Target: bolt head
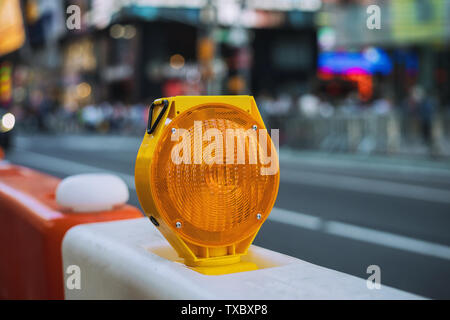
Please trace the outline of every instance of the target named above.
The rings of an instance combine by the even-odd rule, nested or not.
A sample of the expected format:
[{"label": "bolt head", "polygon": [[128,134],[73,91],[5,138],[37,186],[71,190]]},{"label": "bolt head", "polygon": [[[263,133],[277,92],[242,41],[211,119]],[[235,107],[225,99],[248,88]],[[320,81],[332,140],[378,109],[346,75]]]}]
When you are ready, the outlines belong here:
[{"label": "bolt head", "polygon": [[173,128],[171,130],[173,134],[177,131],[175,130],[177,129]]},{"label": "bolt head", "polygon": [[182,227],[182,223],[178,221],[177,223],[176,221],[176,228],[180,229]]},{"label": "bolt head", "polygon": [[260,220],[262,219],[262,216],[259,212],[256,216],[257,219]]},{"label": "bolt head", "polygon": [[253,125],[253,129],[255,132],[258,128],[257,125]]}]

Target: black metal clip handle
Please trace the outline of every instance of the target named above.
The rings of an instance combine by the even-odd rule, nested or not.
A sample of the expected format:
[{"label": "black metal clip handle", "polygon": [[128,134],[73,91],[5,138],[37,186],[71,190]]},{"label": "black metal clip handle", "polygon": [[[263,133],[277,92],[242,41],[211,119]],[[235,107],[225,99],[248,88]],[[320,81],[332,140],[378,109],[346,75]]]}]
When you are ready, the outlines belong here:
[{"label": "black metal clip handle", "polygon": [[[147,132],[148,134],[152,134],[155,130],[158,124],[162,118],[164,114],[168,108],[169,103],[168,100],[161,100],[157,102],[158,103],[153,102],[149,110],[149,115],[148,119]],[[153,125],[152,127],[152,125],[153,111],[155,107],[160,105],[164,104],[163,108],[158,115]]]}]

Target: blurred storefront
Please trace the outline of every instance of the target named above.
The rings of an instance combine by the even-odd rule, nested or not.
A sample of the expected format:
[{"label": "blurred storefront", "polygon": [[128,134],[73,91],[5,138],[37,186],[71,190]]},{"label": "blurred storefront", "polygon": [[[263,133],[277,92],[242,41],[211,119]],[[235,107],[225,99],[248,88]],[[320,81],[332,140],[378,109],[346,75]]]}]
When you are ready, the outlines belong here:
[{"label": "blurred storefront", "polygon": [[11,53],[21,48],[25,41],[25,33],[21,10],[19,1],[0,1],[0,107],[5,108],[11,104],[12,100],[13,87],[12,80],[12,63],[13,59]]},{"label": "blurred storefront", "polygon": [[253,1],[172,1],[168,3],[161,1],[145,1],[117,3],[113,6],[109,1],[98,0],[88,1],[79,0],[66,3],[79,5],[86,13],[82,16],[81,30],[68,31],[61,42],[63,55],[64,104],[69,110],[93,102],[118,101],[126,103],[148,102],[158,96],[209,94],[260,94],[270,89],[274,96],[287,90],[293,94],[301,92],[315,72],[317,54],[314,15],[318,8],[317,1],[299,1],[294,8],[291,1],[284,1],[284,7],[272,1],[259,2]]},{"label": "blurred storefront", "polygon": [[[146,107],[154,98],[164,96],[211,94],[254,94],[268,128],[280,128],[280,142],[294,147],[346,151],[383,152],[395,153],[406,140],[429,146],[446,134],[450,137],[450,93],[447,89],[450,75],[450,8],[450,0],[347,1],[329,0],[142,0],[121,1],[101,0],[0,0],[1,14],[8,13],[0,21],[0,38],[0,102],[13,110],[22,126],[44,130],[49,123],[58,130],[92,130],[106,132],[110,130],[140,132],[145,126],[148,114]],[[374,4],[380,5],[381,30],[367,28],[367,7]]]}]

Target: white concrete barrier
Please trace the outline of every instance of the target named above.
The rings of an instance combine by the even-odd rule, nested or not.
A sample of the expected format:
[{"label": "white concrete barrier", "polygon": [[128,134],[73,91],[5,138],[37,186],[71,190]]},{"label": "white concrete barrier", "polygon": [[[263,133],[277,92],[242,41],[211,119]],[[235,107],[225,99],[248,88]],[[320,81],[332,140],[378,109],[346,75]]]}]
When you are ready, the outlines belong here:
[{"label": "white concrete barrier", "polygon": [[[81,225],[70,229],[63,240],[63,260],[65,279],[65,299],[232,299],[243,300],[252,299],[256,300],[263,299],[417,299],[421,297],[382,285],[381,290],[368,290],[366,280],[325,268],[291,257],[255,246],[250,247],[249,255],[244,259],[256,263],[260,269],[256,271],[217,276],[206,276],[190,269],[177,261],[177,255],[158,231],[146,218],[121,221]],[[74,276],[80,276],[80,289],[74,286]],[[73,270],[80,270],[79,275],[75,274]]]}]

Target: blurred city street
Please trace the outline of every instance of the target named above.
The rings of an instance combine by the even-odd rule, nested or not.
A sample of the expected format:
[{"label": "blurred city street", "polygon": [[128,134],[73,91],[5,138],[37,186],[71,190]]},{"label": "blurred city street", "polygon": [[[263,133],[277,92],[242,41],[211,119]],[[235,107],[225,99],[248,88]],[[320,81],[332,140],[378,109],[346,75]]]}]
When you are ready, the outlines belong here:
[{"label": "blurred city street", "polygon": [[[449,208],[450,202],[450,162],[437,163],[424,160],[395,159],[354,156],[325,155],[317,153],[282,150],[280,154],[281,170],[281,182],[278,198],[273,212],[257,237],[255,244],[314,263],[363,278],[367,277],[366,268],[371,265],[379,265],[382,271],[382,283],[427,297],[438,298],[450,298],[448,283],[450,276],[450,236],[448,229],[450,222]],[[139,206],[134,187],[134,164],[141,137],[93,135],[63,135],[59,136],[39,135],[17,137],[16,146],[6,157],[12,162],[40,170],[63,178],[73,174],[108,171],[121,176],[130,188],[130,204]]]}]

